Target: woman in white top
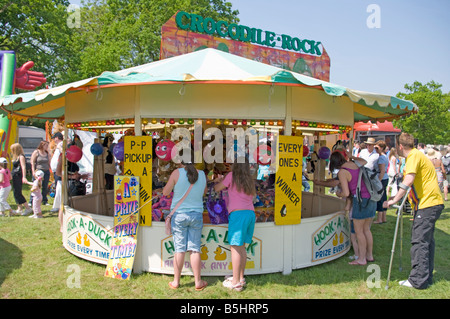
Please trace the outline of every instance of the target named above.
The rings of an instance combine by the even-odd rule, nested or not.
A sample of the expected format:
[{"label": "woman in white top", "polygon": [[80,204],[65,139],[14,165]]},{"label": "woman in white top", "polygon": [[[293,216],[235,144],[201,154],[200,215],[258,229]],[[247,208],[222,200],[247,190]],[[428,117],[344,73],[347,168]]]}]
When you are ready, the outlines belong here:
[{"label": "woman in white top", "polygon": [[392,194],[392,196],[395,196],[397,189],[396,185],[394,185],[394,184],[399,173],[398,160],[398,156],[397,151],[395,148],[391,148],[389,154],[389,158],[388,175],[389,179],[386,194],[390,194],[391,188],[392,186],[392,189],[393,193],[395,189],[395,194]]}]

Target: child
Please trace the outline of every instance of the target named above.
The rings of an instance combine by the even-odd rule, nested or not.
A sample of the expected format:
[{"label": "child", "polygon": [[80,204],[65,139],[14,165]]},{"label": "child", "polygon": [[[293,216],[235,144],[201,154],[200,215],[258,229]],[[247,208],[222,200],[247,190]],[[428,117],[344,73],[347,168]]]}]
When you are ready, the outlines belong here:
[{"label": "child", "polygon": [[43,197],[42,196],[42,181],[44,176],[44,172],[41,170],[37,170],[35,173],[35,180],[32,182],[28,182],[29,185],[32,185],[31,191],[31,195],[33,198],[33,215],[29,217],[31,218],[43,218],[41,210],[41,205]]},{"label": "child", "polygon": [[222,284],[231,290],[242,291],[246,283],[245,281],[244,274],[247,258],[245,243],[250,244],[252,240],[256,219],[254,210],[253,199],[256,194],[255,185],[250,172],[250,168],[247,158],[244,163],[234,163],[231,171],[222,181],[215,185],[215,191],[218,192],[228,187],[229,202],[227,207],[230,214],[229,218],[228,235],[229,241],[231,248],[231,255],[233,272],[233,276],[226,279]]},{"label": "child", "polygon": [[8,196],[11,190],[11,186],[10,181],[12,178],[11,174],[8,168],[8,163],[6,158],[2,157],[0,159],[0,218],[5,216],[4,212],[9,210],[9,216],[16,215],[16,212],[12,210],[10,206],[7,201]]}]

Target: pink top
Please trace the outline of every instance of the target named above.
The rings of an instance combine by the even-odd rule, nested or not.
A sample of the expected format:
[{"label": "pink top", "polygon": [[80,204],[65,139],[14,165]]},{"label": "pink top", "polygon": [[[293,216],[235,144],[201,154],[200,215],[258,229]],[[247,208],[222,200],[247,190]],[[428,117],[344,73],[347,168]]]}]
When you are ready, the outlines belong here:
[{"label": "pink top", "polygon": [[11,185],[10,182],[11,175],[9,169],[1,168],[0,170],[0,174],[3,174],[4,178],[2,183],[0,183],[0,187],[4,188],[9,186]]},{"label": "pink top", "polygon": [[[358,182],[359,174],[359,169],[355,169],[343,168],[350,172],[352,178],[349,183],[349,187],[350,193],[354,196],[356,195],[356,191]],[[364,198],[370,198],[370,195],[364,182],[361,179],[361,197]]]},{"label": "pink top", "polygon": [[229,200],[227,207],[229,213],[238,210],[250,210],[254,211],[253,200],[253,195],[248,195],[242,192],[238,192],[234,186],[232,186],[232,171],[223,179],[222,184],[227,187]]},{"label": "pink top", "polygon": [[31,196],[32,196],[38,199],[42,197],[42,192],[39,186],[39,181],[40,180],[36,179],[33,182],[33,186],[31,187],[36,189],[32,192],[31,191]]}]

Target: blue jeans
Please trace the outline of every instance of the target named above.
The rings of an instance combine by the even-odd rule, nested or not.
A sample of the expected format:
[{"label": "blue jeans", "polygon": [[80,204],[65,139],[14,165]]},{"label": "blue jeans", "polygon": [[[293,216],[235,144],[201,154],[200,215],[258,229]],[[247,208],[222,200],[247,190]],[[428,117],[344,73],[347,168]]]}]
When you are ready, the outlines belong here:
[{"label": "blue jeans", "polygon": [[191,251],[200,252],[201,241],[201,237],[203,225],[203,212],[180,212],[176,211],[171,219],[171,223],[174,245],[176,253]]},{"label": "blue jeans", "polygon": [[310,190],[310,186],[308,182],[304,176],[302,178],[302,186],[304,187],[304,191],[307,192],[311,191]]}]

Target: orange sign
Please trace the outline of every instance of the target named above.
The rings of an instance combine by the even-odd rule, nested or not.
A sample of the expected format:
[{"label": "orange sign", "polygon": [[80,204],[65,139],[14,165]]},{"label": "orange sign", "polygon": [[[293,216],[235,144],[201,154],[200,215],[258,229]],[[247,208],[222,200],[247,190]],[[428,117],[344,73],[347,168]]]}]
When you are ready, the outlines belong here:
[{"label": "orange sign", "polygon": [[[322,45],[321,55],[315,55],[296,52],[294,50],[278,49],[242,41],[235,40],[228,38],[215,37],[213,34],[193,32],[186,28],[179,28],[176,21],[177,16],[179,12],[162,26],[161,32],[162,36],[161,43],[160,58],[163,59],[188,53],[205,48],[214,48],[250,59],[316,78],[325,81],[329,81],[330,75],[330,58]],[[293,37],[290,42],[293,49],[296,43],[305,42]],[[285,40],[285,35],[278,36],[271,32],[274,41],[278,38]],[[212,20],[207,18],[203,21]],[[299,40],[297,42],[292,40]],[[236,25],[236,31],[238,26]]]}]

